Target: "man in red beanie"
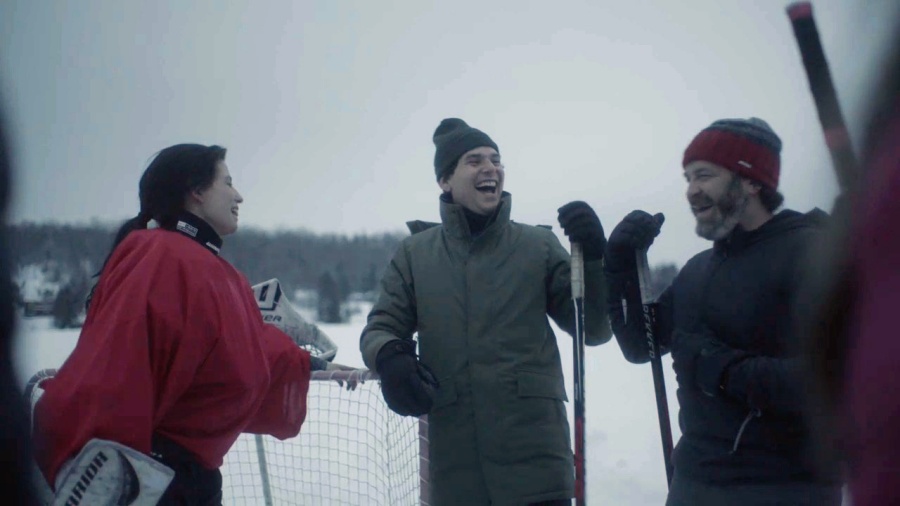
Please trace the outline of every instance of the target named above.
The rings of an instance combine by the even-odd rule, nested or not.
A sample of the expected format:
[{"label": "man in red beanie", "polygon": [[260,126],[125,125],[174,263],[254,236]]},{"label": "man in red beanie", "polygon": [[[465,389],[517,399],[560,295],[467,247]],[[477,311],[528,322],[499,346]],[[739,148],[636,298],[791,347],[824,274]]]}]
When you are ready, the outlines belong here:
[{"label": "man in red beanie", "polygon": [[[784,199],[778,191],[781,141],[765,121],[752,118],[718,120],[695,136],[684,153],[682,164],[687,185],[686,197],[696,220],[696,234],[713,242],[713,247],[691,258],[658,300],[658,336],[663,352],[671,351],[678,384],[679,418],[682,436],[672,455],[674,470],[667,506],[788,504],[825,506],[840,504],[840,489],[831,477],[820,476],[809,458],[808,433],[803,416],[804,401],[797,335],[791,308],[799,288],[804,254],[821,232],[822,211],[805,214],[789,210],[777,211]],[[640,364],[649,360],[636,269],[636,250],[649,247],[662,226],[663,216],[634,210],[612,231],[605,254],[611,321],[615,336],[627,360]]]}]

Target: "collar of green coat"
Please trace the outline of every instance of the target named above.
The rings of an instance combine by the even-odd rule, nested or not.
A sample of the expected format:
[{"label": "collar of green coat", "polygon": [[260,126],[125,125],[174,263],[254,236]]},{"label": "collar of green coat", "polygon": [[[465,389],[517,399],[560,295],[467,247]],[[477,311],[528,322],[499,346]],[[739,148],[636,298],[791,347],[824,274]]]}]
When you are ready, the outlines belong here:
[{"label": "collar of green coat", "polygon": [[433,227],[442,225],[440,223],[424,221],[422,220],[414,220],[406,222],[406,224],[412,236],[418,233]]},{"label": "collar of green coat", "polygon": [[[446,200],[442,195],[440,199],[440,213],[444,229],[446,230],[451,237],[466,239],[471,237],[467,219],[464,210],[462,206],[451,201]],[[483,231],[481,235],[487,235],[498,229],[509,222],[511,205],[511,195],[504,191],[501,196],[500,203]]]}]

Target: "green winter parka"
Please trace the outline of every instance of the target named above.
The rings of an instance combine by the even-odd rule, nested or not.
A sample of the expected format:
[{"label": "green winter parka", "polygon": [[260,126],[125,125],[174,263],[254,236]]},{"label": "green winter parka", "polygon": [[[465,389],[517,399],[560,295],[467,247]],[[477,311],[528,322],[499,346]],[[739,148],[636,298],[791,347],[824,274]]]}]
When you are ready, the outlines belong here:
[{"label": "green winter parka", "polygon": [[[424,229],[403,240],[382,278],[380,294],[361,336],[360,346],[366,366],[374,370],[376,357],[382,346],[395,339],[411,339],[417,331],[420,360],[434,371],[441,385],[429,416],[431,503],[435,505],[519,505],[574,496],[574,467],[565,405],[566,395],[559,351],[547,315],[569,334],[575,334],[574,306],[571,297],[569,254],[549,229],[510,222],[511,195],[504,193],[495,215],[481,234],[473,239],[462,207],[441,197],[441,225],[422,227],[422,222],[410,222],[410,229]],[[595,346],[609,341],[612,336],[605,306],[606,296],[601,261],[585,262],[585,342]]]}]

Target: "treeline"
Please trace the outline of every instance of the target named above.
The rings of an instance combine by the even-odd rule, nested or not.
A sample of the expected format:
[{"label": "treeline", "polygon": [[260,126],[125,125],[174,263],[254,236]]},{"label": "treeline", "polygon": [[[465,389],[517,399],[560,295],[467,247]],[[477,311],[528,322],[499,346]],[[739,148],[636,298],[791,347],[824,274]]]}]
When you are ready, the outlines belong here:
[{"label": "treeline", "polygon": [[[251,284],[278,277],[287,295],[302,289],[316,294],[319,321],[334,322],[343,320],[342,305],[352,292],[370,293],[376,290],[383,271],[405,233],[360,234],[356,235],[318,234],[303,230],[266,231],[243,226],[238,234],[226,238],[221,254],[246,275]],[[107,224],[69,225],[38,223],[24,223],[10,226],[11,263],[14,273],[38,266],[40,282],[56,287],[54,291],[32,289],[30,298],[53,304],[54,323],[60,327],[76,325],[93,275],[99,270],[110,248],[117,226]],[[674,263],[653,267],[653,289],[657,294],[670,284],[678,270]],[[20,293],[21,302],[30,297]]]},{"label": "treeline", "polygon": [[[353,292],[371,292],[376,288],[382,272],[405,233],[362,234],[356,235],[318,234],[303,230],[270,232],[243,226],[240,232],[225,239],[222,255],[246,275],[251,284],[278,277],[287,294],[291,294],[300,289],[319,291],[324,287],[341,299]],[[99,270],[109,250],[116,231],[116,226],[99,224],[71,225],[24,223],[10,226],[11,263],[14,273],[29,265],[40,265],[44,281],[64,286],[81,287]]]},{"label": "treeline", "polygon": [[[25,223],[8,226],[12,267],[14,272],[27,265],[45,265],[60,266],[51,268],[53,276],[65,273],[71,275],[79,271],[87,271],[94,272],[98,269],[109,249],[116,229],[109,225],[94,224],[90,225],[70,225]],[[60,280],[52,278],[53,283]]]},{"label": "treeline", "polygon": [[316,234],[304,231],[289,231],[267,232],[255,229],[243,228],[240,232],[228,238],[221,254],[246,275],[252,284],[276,277],[280,280],[288,293],[298,289],[318,290],[325,274],[330,275],[343,293],[374,291],[383,271],[406,233],[392,233],[358,235]]}]

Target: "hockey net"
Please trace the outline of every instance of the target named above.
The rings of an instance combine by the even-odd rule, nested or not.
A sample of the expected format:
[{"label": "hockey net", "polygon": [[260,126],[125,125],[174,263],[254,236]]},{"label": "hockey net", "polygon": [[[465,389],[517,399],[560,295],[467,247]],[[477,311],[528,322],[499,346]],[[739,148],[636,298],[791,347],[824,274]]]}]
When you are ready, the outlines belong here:
[{"label": "hockey net", "polygon": [[[377,377],[368,370],[313,372],[309,388],[307,417],[298,436],[284,441],[268,436],[243,434],[227,454],[222,468],[224,504],[277,506],[298,505],[374,505],[429,505],[427,418],[400,417],[388,409],[382,398]],[[34,375],[26,387],[26,398],[32,407],[42,393],[41,382],[56,375],[54,369],[45,369]],[[344,387],[348,381],[357,383],[355,390],[349,391]],[[44,483],[40,483],[43,493],[49,498],[51,493]]]},{"label": "hockey net", "polygon": [[[268,436],[242,435],[226,456],[222,469],[224,498],[228,504],[265,505],[427,505],[428,486],[427,473],[427,419],[397,416],[384,403],[376,377],[368,371],[318,371],[313,373],[308,396],[307,417],[298,437],[283,441]],[[337,382],[357,381],[356,390],[349,391]]]}]

